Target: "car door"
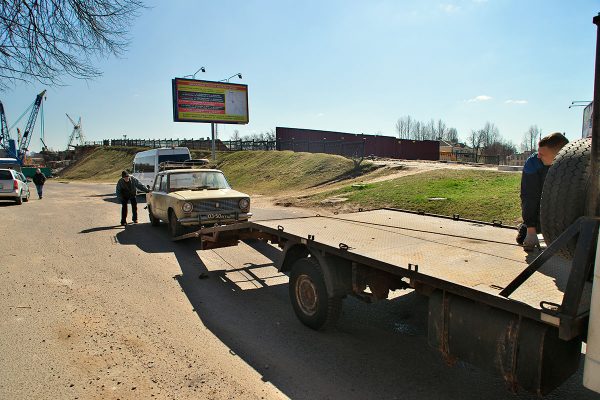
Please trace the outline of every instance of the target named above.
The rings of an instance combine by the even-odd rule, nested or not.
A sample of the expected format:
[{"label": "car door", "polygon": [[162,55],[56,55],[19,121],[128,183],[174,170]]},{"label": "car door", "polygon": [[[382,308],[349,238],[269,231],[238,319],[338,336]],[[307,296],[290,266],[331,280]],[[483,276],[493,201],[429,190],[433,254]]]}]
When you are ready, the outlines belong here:
[{"label": "car door", "polygon": [[22,188],[22,193],[28,198],[30,195],[28,183],[26,178],[22,173],[18,173],[18,177],[21,182]]},{"label": "car door", "polygon": [[153,188],[152,197],[153,212],[155,216],[164,221],[167,219],[166,215],[165,204],[167,192],[166,189],[166,185],[167,177],[163,174],[157,175]]}]

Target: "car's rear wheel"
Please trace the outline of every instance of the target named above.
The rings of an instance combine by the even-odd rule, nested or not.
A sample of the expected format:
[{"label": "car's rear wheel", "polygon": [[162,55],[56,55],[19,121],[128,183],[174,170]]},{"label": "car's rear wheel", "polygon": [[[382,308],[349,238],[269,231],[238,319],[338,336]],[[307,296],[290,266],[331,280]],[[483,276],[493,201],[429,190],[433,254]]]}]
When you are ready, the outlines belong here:
[{"label": "car's rear wheel", "polygon": [[29,201],[30,193],[28,190],[26,197],[22,200],[25,202],[28,202]]},{"label": "car's rear wheel", "polygon": [[175,237],[183,235],[185,232],[184,228],[177,220],[177,218],[175,214],[176,213],[171,210],[169,212],[169,229],[171,236],[171,237]]},{"label": "car's rear wheel", "polygon": [[15,201],[17,205],[21,205],[23,203],[22,194],[23,193],[18,193],[20,194],[16,197]]}]

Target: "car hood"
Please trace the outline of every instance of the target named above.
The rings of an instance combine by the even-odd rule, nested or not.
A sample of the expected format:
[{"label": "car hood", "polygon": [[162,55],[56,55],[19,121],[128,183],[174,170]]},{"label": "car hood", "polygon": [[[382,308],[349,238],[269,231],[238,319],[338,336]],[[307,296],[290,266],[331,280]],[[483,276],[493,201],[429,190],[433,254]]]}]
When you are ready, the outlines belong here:
[{"label": "car hood", "polygon": [[168,195],[176,198],[180,200],[188,201],[201,200],[220,199],[237,198],[250,197],[246,194],[232,189],[218,189],[216,190],[183,190],[169,193]]}]

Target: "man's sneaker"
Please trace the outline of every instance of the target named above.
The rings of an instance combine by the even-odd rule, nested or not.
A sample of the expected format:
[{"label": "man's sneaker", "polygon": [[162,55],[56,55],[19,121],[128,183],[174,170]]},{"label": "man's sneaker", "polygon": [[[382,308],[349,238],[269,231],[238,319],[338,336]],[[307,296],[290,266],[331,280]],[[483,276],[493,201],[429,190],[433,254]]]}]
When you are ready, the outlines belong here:
[{"label": "man's sneaker", "polygon": [[518,227],[518,234],[516,238],[516,242],[520,245],[522,245],[527,235],[527,226],[524,224],[520,224]]},{"label": "man's sneaker", "polygon": [[137,220],[133,220],[133,223],[138,223],[138,221]]},{"label": "man's sneaker", "polygon": [[122,221],[120,224],[121,226],[125,226],[127,223]]}]

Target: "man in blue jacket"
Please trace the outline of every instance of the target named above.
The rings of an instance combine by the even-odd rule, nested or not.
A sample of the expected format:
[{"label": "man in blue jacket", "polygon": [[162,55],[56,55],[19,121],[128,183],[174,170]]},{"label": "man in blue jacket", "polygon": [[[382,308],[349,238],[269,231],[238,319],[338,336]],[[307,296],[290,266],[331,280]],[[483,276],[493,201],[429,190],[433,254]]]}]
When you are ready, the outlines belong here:
[{"label": "man in blue jacket", "polygon": [[559,132],[555,132],[541,139],[538,146],[538,152],[531,155],[526,161],[523,170],[521,184],[521,200],[523,224],[520,227],[517,242],[522,245],[526,251],[531,251],[538,247],[539,249],[539,242],[537,234],[540,229],[540,203],[545,177],[557,154],[568,142],[565,136]]},{"label": "man in blue jacket", "polygon": [[132,208],[132,215],[133,223],[138,223],[137,214],[137,202],[136,195],[138,189],[143,192],[147,193],[149,190],[134,177],[129,175],[127,171],[122,171],[122,177],[118,182],[116,186],[116,195],[122,206],[121,215],[121,225],[126,225],[127,211],[128,204],[130,201]]}]

